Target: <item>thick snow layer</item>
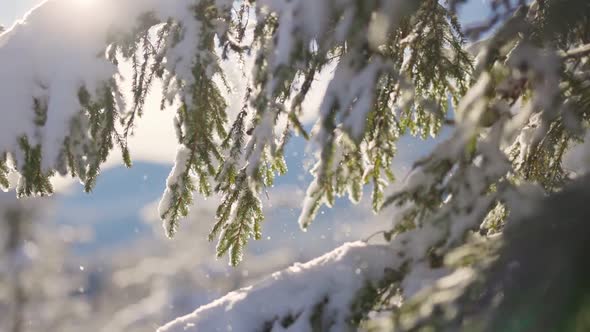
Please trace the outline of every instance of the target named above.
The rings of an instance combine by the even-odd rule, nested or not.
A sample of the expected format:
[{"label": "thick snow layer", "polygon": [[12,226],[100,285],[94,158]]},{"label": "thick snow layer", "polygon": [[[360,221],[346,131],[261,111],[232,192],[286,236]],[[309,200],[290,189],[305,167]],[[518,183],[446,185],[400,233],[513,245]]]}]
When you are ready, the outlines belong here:
[{"label": "thick snow layer", "polygon": [[[207,305],[201,307],[187,316],[181,317],[159,329],[158,332],[195,331],[252,331],[261,330],[265,323],[272,327],[272,331],[311,331],[310,320],[316,304],[323,303],[324,299],[329,299],[324,308],[324,317],[329,317],[333,320],[332,331],[345,331],[347,316],[350,312],[350,305],[359,291],[369,283],[376,283],[383,277],[385,269],[396,259],[390,247],[385,245],[372,245],[360,242],[346,244],[329,253],[304,264],[297,264],[285,270],[273,274],[254,286],[244,288],[229,294]],[[297,317],[294,323],[286,328],[282,326],[281,320],[288,316]]]},{"label": "thick snow layer", "polygon": [[[136,18],[146,12],[153,12],[158,19],[165,20],[172,17],[180,21],[186,20],[190,12],[186,9],[191,1],[185,0],[107,0],[86,3],[75,0],[47,0],[29,12],[22,21],[18,22],[0,36],[0,99],[3,103],[0,113],[0,151],[15,151],[18,137],[26,135],[37,143],[43,143],[44,169],[52,168],[60,151],[65,136],[68,132],[70,119],[81,110],[77,93],[83,87],[93,94],[117,74],[118,68],[107,60],[105,54],[109,36],[131,31],[137,23]],[[41,127],[35,125],[34,101],[47,107],[47,123]]]},{"label": "thick snow layer", "polygon": [[[93,32],[101,29],[97,26],[88,26],[88,14],[82,8],[66,1],[47,1],[29,13],[23,22],[17,24],[0,37],[0,97],[3,103],[0,115],[3,120],[0,125],[0,151],[13,150],[18,137],[24,134],[30,137],[35,137],[34,116],[33,105],[35,97],[47,104],[48,110],[48,120],[45,130],[41,130],[39,139],[44,142],[47,159],[55,160],[66,130],[69,119],[81,109],[76,96],[79,86],[86,85],[91,92],[96,90],[98,82],[104,81],[115,74],[115,67],[108,63],[104,57],[98,59],[97,54],[106,47],[106,35],[98,36]],[[55,24],[56,21],[69,22],[69,24]]]}]

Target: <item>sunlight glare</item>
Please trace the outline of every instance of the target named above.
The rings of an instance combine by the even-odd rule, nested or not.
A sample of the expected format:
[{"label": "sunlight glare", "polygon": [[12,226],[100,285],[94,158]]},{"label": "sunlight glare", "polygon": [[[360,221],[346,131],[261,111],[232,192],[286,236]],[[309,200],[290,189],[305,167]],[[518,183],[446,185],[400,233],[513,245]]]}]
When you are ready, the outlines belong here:
[{"label": "sunlight glare", "polygon": [[74,1],[81,5],[85,6],[89,6],[93,3],[97,1],[95,0],[76,0]]}]

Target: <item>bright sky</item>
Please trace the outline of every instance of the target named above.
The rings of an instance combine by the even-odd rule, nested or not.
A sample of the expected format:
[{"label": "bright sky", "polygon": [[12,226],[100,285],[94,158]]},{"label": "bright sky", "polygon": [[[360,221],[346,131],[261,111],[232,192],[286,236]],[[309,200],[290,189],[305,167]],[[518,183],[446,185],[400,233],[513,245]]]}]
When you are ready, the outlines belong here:
[{"label": "bright sky", "polygon": [[4,0],[0,2],[0,25],[4,25],[5,27],[9,27],[15,20],[20,18],[31,8],[38,3],[39,3],[43,0]]}]

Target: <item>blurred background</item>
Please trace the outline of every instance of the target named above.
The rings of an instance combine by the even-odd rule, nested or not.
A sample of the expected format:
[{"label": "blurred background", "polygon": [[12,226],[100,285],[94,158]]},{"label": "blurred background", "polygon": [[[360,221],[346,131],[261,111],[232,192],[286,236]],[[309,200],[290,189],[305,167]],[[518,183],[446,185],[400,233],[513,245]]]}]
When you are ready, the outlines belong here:
[{"label": "blurred background", "polygon": [[[16,200],[14,192],[0,193],[0,331],[18,332],[33,331],[149,331],[230,291],[252,283],[270,273],[299,261],[306,261],[332,249],[344,242],[362,239],[389,226],[391,210],[377,216],[371,212],[369,195],[358,205],[351,205],[346,198],[339,200],[333,209],[324,208],[307,233],[300,231],[297,220],[303,196],[311,178],[309,170],[315,159],[305,141],[300,138],[292,139],[287,151],[288,175],[279,178],[275,186],[263,196],[266,218],[263,230],[263,240],[251,242],[243,263],[237,268],[228,267],[227,258],[215,259],[215,244],[206,240],[213,223],[217,200],[197,198],[189,218],[183,221],[178,236],[173,240],[166,239],[158,216],[157,205],[173,162],[176,146],[171,111],[159,111],[159,96],[153,96],[130,144],[134,165],[130,170],[122,166],[118,154],[114,152],[99,178],[95,191],[90,194],[83,193],[82,186],[69,179],[55,179],[57,194],[50,198]],[[431,149],[434,142],[405,138],[399,143],[399,151],[394,172],[400,182],[413,161]],[[10,28],[41,0],[0,0],[0,25]],[[477,20],[485,15],[485,2],[476,0],[462,10],[462,21]],[[317,83],[307,108],[313,111],[307,117],[308,124],[314,123],[313,109],[317,107],[325,89],[325,81]],[[235,72],[236,95],[229,98],[243,99],[239,89],[240,75],[234,63],[227,67]]]}]

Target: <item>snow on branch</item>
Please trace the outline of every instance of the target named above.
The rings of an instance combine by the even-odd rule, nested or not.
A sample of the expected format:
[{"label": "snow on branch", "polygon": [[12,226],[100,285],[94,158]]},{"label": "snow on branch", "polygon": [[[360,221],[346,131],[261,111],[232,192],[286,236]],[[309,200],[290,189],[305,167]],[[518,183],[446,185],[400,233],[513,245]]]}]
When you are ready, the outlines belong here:
[{"label": "snow on branch", "polygon": [[392,266],[397,257],[389,246],[367,244],[362,242],[346,243],[333,251],[304,264],[296,264],[284,270],[273,274],[255,285],[232,292],[184,317],[179,318],[160,328],[157,332],[196,331],[225,331],[229,329],[240,331],[266,330],[271,331],[312,331],[312,325],[323,327],[323,331],[344,331],[352,315],[351,308],[359,293],[366,287],[375,286],[384,276],[388,267]]},{"label": "snow on branch", "polygon": [[[8,161],[23,177],[17,189],[19,195],[44,195],[52,192],[51,187],[45,179],[56,171],[79,175],[80,180],[94,179],[99,167],[114,144],[125,145],[120,135],[111,133],[116,121],[121,118],[126,110],[123,96],[116,83],[115,79],[119,73],[116,59],[107,51],[117,49],[111,46],[120,42],[140,26],[147,25],[146,29],[159,22],[165,22],[171,18],[181,22],[190,17],[189,1],[133,0],[114,1],[109,0],[86,4],[72,0],[46,0],[33,9],[20,21],[0,35],[0,98],[4,106],[0,109],[0,165],[7,162],[6,152],[11,154]],[[32,178],[29,174],[35,174],[44,179]]]}]

